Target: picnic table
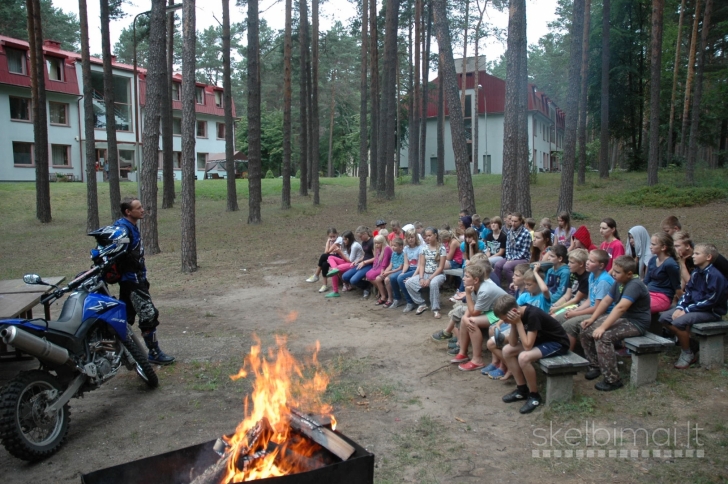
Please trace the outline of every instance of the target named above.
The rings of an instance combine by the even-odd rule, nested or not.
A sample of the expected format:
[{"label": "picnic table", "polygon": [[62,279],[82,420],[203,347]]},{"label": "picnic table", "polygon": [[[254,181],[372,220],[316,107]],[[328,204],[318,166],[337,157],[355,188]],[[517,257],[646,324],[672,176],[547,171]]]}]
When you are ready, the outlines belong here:
[{"label": "picnic table", "polygon": [[[12,280],[4,280],[0,281],[0,319],[7,319],[19,317],[23,318],[32,319],[33,315],[32,312],[33,308],[39,304],[43,296],[53,289],[51,286],[39,285],[25,284],[22,279],[16,279]],[[0,340],[0,357],[13,355],[19,358],[20,354],[18,351],[12,352],[8,352],[5,344]],[[43,278],[45,282],[57,285],[61,284],[66,278],[62,276]],[[44,315],[47,321],[50,319],[50,305],[44,304]]]}]

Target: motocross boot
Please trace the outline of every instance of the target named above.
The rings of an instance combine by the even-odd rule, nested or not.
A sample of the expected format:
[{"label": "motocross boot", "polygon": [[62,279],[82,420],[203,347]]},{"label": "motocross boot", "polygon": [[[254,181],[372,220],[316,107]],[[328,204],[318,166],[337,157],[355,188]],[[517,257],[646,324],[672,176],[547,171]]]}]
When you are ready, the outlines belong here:
[{"label": "motocross boot", "polygon": [[164,353],[159,347],[156,336],[156,330],[143,333],[144,342],[148,349],[148,359],[150,363],[162,365],[167,365],[171,364],[175,361],[175,357],[170,356]]}]

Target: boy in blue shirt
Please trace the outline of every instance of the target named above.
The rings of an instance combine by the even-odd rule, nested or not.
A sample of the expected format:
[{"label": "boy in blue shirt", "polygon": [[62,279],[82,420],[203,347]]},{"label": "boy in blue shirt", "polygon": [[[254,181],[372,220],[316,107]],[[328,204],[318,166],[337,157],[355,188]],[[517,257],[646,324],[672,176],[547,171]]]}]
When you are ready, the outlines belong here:
[{"label": "boy in blue shirt", "polygon": [[546,271],[545,281],[541,277],[539,271],[541,264],[537,262],[533,269],[536,280],[545,298],[548,302],[550,307],[552,302],[558,301],[565,293],[569,283],[570,277],[570,272],[567,264],[568,260],[568,256],[566,247],[558,243],[547,252],[546,262],[550,262],[554,265]]},{"label": "boy in blue shirt", "polygon": [[690,349],[690,327],[694,324],[719,320],[727,313],[726,298],[728,291],[728,284],[725,278],[714,266],[713,262],[718,256],[717,248],[711,244],[697,244],[694,249],[692,257],[695,267],[687,284],[683,295],[679,301],[676,308],[662,313],[659,320],[671,332],[677,336],[682,352],[674,367],[678,369],[686,369],[698,359]]},{"label": "boy in blue shirt", "polygon": [[488,234],[493,233],[489,228],[490,223],[490,219],[486,217],[486,218],[483,222],[478,214],[474,214],[472,217],[472,227],[477,231],[479,235],[479,239],[484,241]]},{"label": "boy in blue shirt", "polygon": [[548,312],[550,308],[550,303],[546,298],[541,289],[537,281],[537,277],[533,270],[528,270],[523,276],[523,280],[525,291],[518,297],[517,302],[519,306],[530,305]]}]

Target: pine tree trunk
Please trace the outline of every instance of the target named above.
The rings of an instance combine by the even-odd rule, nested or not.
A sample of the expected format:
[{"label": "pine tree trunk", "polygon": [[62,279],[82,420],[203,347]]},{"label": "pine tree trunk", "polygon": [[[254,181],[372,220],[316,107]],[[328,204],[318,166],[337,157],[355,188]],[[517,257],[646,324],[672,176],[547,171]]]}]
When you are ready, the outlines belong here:
[{"label": "pine tree trunk", "polygon": [[[389,102],[387,121],[387,129],[390,134],[390,139],[386,140],[385,144],[388,160],[385,165],[385,198],[392,201],[395,195],[394,190],[394,179],[397,174],[400,165],[399,126],[399,112],[401,85],[397,40],[400,0],[388,0],[387,9],[393,11],[393,26],[387,24],[385,19],[385,69],[390,71],[389,78],[394,81],[392,91],[389,95]],[[390,37],[394,40],[388,46],[386,39]]]},{"label": "pine tree trunk", "polygon": [[504,112],[504,132],[502,178],[501,211],[501,216],[509,212],[517,211],[518,169],[518,163],[524,161],[519,159],[519,140],[518,130],[521,129],[519,111],[522,104],[521,97],[526,94],[520,92],[520,83],[518,78],[520,73],[518,49],[518,6],[514,4],[522,0],[510,0],[506,68],[506,96]]},{"label": "pine tree trunk", "polygon": [[697,58],[696,76],[691,119],[689,144],[686,168],[686,182],[690,184],[695,184],[694,171],[697,157],[699,129],[700,107],[703,89],[703,80],[706,57],[706,50],[708,43],[708,36],[710,28],[713,0],[706,0],[704,16],[702,24],[700,49]]},{"label": "pine tree trunk", "polygon": [[308,101],[309,95],[307,90],[306,75],[306,56],[308,43],[306,37],[306,27],[308,23],[307,8],[307,4],[306,0],[299,0],[299,28],[298,37],[300,49],[300,82],[299,87],[300,93],[299,97],[300,105],[300,179],[299,195],[303,196],[308,196],[308,181],[309,151],[308,142],[309,138],[308,119]]},{"label": "pine tree trunk", "polygon": [[[420,127],[419,171],[419,175],[420,179],[424,179],[426,175],[426,159],[427,155],[426,150],[427,128],[427,111],[429,103],[429,75],[430,53],[431,30],[432,22],[432,11],[431,6],[427,10],[427,26],[424,33],[423,44],[424,57],[422,64],[422,82],[423,86],[422,91],[421,106]],[[422,14],[422,21],[424,26],[424,3],[421,8]]]},{"label": "pine tree trunk", "polygon": [[304,24],[306,43],[306,68],[305,72],[307,96],[307,111],[308,115],[307,130],[308,150],[307,154],[308,166],[307,170],[308,176],[308,190],[312,190],[313,186],[313,173],[314,169],[313,146],[313,114],[312,91],[312,81],[311,44],[311,39],[309,31],[309,23]]},{"label": "pine tree trunk", "polygon": [[468,34],[469,12],[469,0],[464,0],[465,15],[463,33],[463,54],[461,70],[461,86],[460,99],[461,111],[464,117],[465,109],[465,96],[467,73],[467,42]]},{"label": "pine tree trunk", "polygon": [[100,0],[101,29],[104,87],[104,102],[106,110],[107,157],[108,169],[108,179],[112,219],[116,220],[122,216],[120,208],[120,196],[118,151],[116,134],[115,113],[115,102],[113,78],[111,59],[111,50],[109,26],[109,5],[108,0]]},{"label": "pine tree trunk", "polygon": [[319,116],[318,93],[319,65],[319,0],[312,0],[312,91],[311,102],[312,106],[311,115],[311,127],[312,135],[311,140],[312,162],[313,169],[311,173],[312,177],[312,188],[314,193],[313,200],[313,205],[320,205],[319,180],[320,165],[319,144]]},{"label": "pine tree trunk", "polygon": [[285,7],[284,59],[284,93],[283,128],[283,143],[282,186],[282,197],[281,208],[285,210],[290,208],[291,204],[291,157],[292,151],[291,146],[292,124],[292,68],[291,64],[292,60],[292,0],[286,0]]},{"label": "pine tree trunk", "polygon": [[[411,97],[413,100],[413,108],[412,127],[410,133],[410,149],[414,151],[411,157],[411,183],[416,185],[420,183],[420,152],[420,133],[423,117],[422,113],[423,107],[420,85],[420,68],[422,29],[422,4],[423,0],[415,0],[414,31],[414,66],[413,93]],[[422,82],[426,82],[425,78]]]},{"label": "pine tree trunk", "polygon": [[[367,76],[367,54],[368,41],[367,37],[368,21],[368,4],[367,0],[362,0],[361,50],[360,67],[360,135],[359,158],[359,189],[357,210],[359,214],[366,211],[367,207],[368,145],[367,106],[367,93],[368,89]],[[376,4],[376,0],[372,0],[372,4]],[[375,73],[372,73],[372,78],[374,78]],[[372,135],[372,139],[376,136]]]},{"label": "pine tree trunk", "polygon": [[610,17],[610,0],[603,0],[602,23],[602,44],[601,67],[601,105],[600,148],[599,173],[600,178],[609,178],[609,172],[608,146],[609,142],[609,59]]},{"label": "pine tree trunk", "polygon": [[222,0],[223,8],[223,87],[224,90],[223,98],[225,121],[225,144],[226,166],[227,190],[227,202],[226,211],[233,212],[239,210],[237,199],[234,152],[235,142],[233,128],[234,127],[231,78],[231,50],[229,0]]},{"label": "pine tree trunk", "polygon": [[513,48],[516,53],[518,70],[517,82],[518,86],[517,102],[518,116],[518,127],[517,131],[518,141],[517,174],[516,210],[526,217],[531,217],[530,178],[530,167],[529,160],[532,156],[529,151],[528,134],[528,95],[527,50],[526,21],[526,13],[525,0],[512,0],[509,18],[509,41],[511,36],[510,23],[514,23],[514,41]]},{"label": "pine tree trunk", "polygon": [[95,159],[96,155],[95,148],[93,97],[93,89],[91,79],[90,57],[88,27],[88,17],[86,0],[79,0],[79,14],[81,41],[82,71],[82,80],[84,100],[84,127],[86,164],[85,171],[86,175],[87,207],[87,220],[86,225],[87,233],[99,228],[99,217]]},{"label": "pine tree trunk", "polygon": [[30,68],[34,139],[34,154],[36,185],[36,217],[42,223],[52,223],[49,176],[48,137],[48,125],[45,83],[45,58],[43,54],[43,40],[40,0],[27,0],[26,5],[28,17],[28,32],[30,52]]},{"label": "pine tree trunk", "polygon": [[578,133],[577,133],[579,152],[579,167],[578,171],[577,184],[581,185],[585,184],[586,160],[586,136],[587,104],[588,82],[589,46],[590,20],[591,0],[585,0],[584,23],[582,46],[581,83],[580,93]]},{"label": "pine tree trunk", "polygon": [[564,212],[571,213],[573,209],[574,178],[578,117],[581,82],[582,54],[584,27],[583,27],[585,4],[585,0],[574,0],[573,7],[573,17],[570,30],[571,39],[568,78],[568,88],[566,112],[564,154],[561,172],[561,182],[557,213]]},{"label": "pine tree trunk", "polygon": [[481,10],[480,0],[476,0],[476,4],[479,11],[479,16],[474,35],[474,52],[475,62],[474,85],[474,98],[473,121],[472,128],[473,134],[472,138],[473,142],[473,174],[476,175],[479,173],[479,98],[481,87],[479,83],[480,79],[479,45],[480,31],[482,24],[483,16],[485,12],[485,4]]},{"label": "pine tree trunk", "polygon": [[331,81],[332,88],[330,109],[329,130],[328,155],[327,160],[327,177],[334,177],[333,154],[333,140],[336,100],[336,85],[335,83],[336,71],[333,71]]},{"label": "pine tree trunk", "polygon": [[370,0],[370,5],[369,20],[370,26],[369,30],[370,40],[370,60],[371,66],[370,71],[371,85],[370,92],[371,104],[370,127],[370,163],[369,167],[370,185],[370,190],[377,190],[378,182],[378,164],[380,145],[379,140],[380,126],[380,94],[378,48],[377,2],[377,0]]},{"label": "pine tree trunk", "polygon": [[696,0],[693,26],[691,38],[688,65],[682,116],[682,125],[680,133],[680,143],[677,151],[679,155],[686,156],[686,148],[685,144],[687,137],[689,122],[689,116],[692,92],[692,87],[695,71],[695,65],[696,51],[698,43],[698,36],[700,21],[700,11],[702,0]]},{"label": "pine tree trunk", "polygon": [[[248,50],[247,61],[248,83],[248,129],[249,209],[248,224],[258,224],[262,223],[261,212],[262,191],[261,184],[262,161],[261,156],[261,101],[259,57],[260,53],[259,34],[259,17],[258,0],[248,0]],[[303,171],[306,165],[303,161],[301,165],[302,175],[301,179],[302,195],[307,194]],[[305,64],[302,73],[302,78],[304,94],[301,105],[303,110],[306,104],[305,87]],[[306,131],[302,129],[302,143],[306,136]],[[305,152],[302,148],[302,158]]]},{"label": "pine tree trunk", "polygon": [[195,95],[196,35],[195,0],[183,0],[183,45],[182,68],[182,177],[181,200],[181,266],[182,272],[187,273],[195,272],[198,268],[197,263],[195,215],[196,211],[195,194],[195,142],[196,128]]},{"label": "pine tree trunk", "polygon": [[142,155],[143,161],[139,175],[141,202],[146,211],[146,215],[141,224],[140,230],[144,243],[146,252],[150,254],[156,254],[160,252],[157,222],[158,207],[157,198],[158,151],[160,130],[160,117],[162,116],[163,100],[166,94],[166,17],[164,0],[153,0],[149,21],[149,46],[146,83],[146,103],[144,107],[144,124],[142,140]]},{"label": "pine tree trunk", "polygon": [[662,52],[663,18],[664,0],[652,0],[652,28],[651,51],[650,108],[650,124],[648,170],[648,185],[651,186],[658,184],[659,148],[660,105],[661,60]]},{"label": "pine tree trunk", "polygon": [[673,78],[671,91],[670,112],[668,133],[667,140],[668,147],[667,162],[671,162],[674,154],[674,138],[673,134],[674,130],[675,108],[677,86],[677,82],[680,64],[681,41],[682,39],[683,23],[686,5],[686,0],[682,0],[681,2],[677,36],[675,58],[673,72]]},{"label": "pine tree trunk", "polygon": [[377,165],[377,198],[384,198],[387,194],[387,171],[391,173],[395,147],[396,92],[397,40],[397,33],[399,6],[399,0],[387,0],[386,11],[384,42],[383,73],[381,95],[381,107],[379,133],[379,138],[382,144],[379,150]]},{"label": "pine tree trunk", "polygon": [[437,128],[437,161],[438,165],[436,174],[437,180],[436,182],[437,186],[444,186],[444,135],[445,113],[444,79],[444,69],[442,52],[438,56],[438,105]]},{"label": "pine tree trunk", "polygon": [[[170,14],[165,18],[167,31],[166,44],[166,66],[164,78],[164,84],[165,94],[162,98],[161,108],[162,150],[162,193],[163,191],[162,209],[168,209],[174,206],[175,195],[174,154],[173,141],[174,137],[173,132],[172,85],[172,76],[174,68],[174,44],[175,22],[174,14]],[[169,6],[174,5],[174,0],[169,0]]]},{"label": "pine tree trunk", "polygon": [[454,153],[458,184],[458,193],[460,201],[460,209],[465,210],[472,214],[476,212],[474,193],[468,159],[468,152],[462,112],[460,108],[458,87],[449,29],[447,21],[445,0],[433,0],[435,28],[439,49],[441,53],[444,73],[443,86],[449,109],[451,134]]}]

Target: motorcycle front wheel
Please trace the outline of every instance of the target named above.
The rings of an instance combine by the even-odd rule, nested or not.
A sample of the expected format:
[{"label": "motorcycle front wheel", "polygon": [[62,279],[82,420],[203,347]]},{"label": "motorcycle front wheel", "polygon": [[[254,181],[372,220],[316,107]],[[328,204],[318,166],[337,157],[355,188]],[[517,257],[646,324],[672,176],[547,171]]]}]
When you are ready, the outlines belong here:
[{"label": "motorcycle front wheel", "polygon": [[132,333],[129,333],[125,342],[124,340],[124,345],[131,355],[134,361],[134,369],[139,376],[149,387],[154,388],[158,386],[158,378],[144,351],[139,348],[135,342]]},{"label": "motorcycle front wheel", "polygon": [[43,459],[57,452],[64,442],[68,431],[70,416],[68,404],[50,414],[44,411],[52,404],[51,395],[55,393],[56,399],[63,391],[61,385],[53,375],[39,370],[22,372],[5,386],[0,394],[0,439],[8,452],[18,458],[28,461],[35,461]]}]

